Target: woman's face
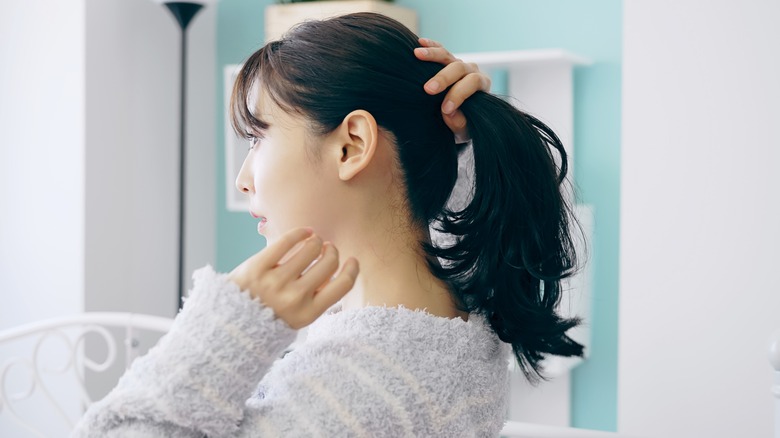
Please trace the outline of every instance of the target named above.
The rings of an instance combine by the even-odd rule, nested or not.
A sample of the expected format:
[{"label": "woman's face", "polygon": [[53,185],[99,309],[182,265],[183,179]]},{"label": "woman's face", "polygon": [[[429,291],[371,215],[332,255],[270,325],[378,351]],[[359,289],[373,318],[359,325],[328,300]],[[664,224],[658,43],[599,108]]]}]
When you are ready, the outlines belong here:
[{"label": "woman's face", "polygon": [[337,173],[323,165],[315,163],[307,149],[320,146],[317,138],[310,134],[310,128],[306,120],[298,115],[286,113],[262,93],[258,93],[258,98],[253,107],[255,116],[269,123],[269,127],[249,150],[236,180],[237,189],[249,196],[250,212],[259,219],[258,231],[265,236],[269,244],[289,229],[302,226],[312,226],[325,240],[330,233],[336,206],[333,198]]}]

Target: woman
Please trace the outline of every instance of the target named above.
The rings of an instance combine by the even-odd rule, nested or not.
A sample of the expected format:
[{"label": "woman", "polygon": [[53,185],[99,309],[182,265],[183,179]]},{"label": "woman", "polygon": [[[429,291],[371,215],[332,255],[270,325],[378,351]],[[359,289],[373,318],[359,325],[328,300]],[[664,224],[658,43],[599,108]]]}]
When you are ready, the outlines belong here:
[{"label": "woman", "polygon": [[[207,267],[196,272],[194,289],[170,332],[145,356],[136,361],[109,396],[89,408],[76,436],[496,436],[504,423],[509,345],[529,380],[541,377],[539,363],[544,354],[581,355],[582,347],[564,334],[579,322],[556,315],[561,279],[571,274],[574,265],[569,210],[560,189],[566,172],[566,155],[556,135],[539,121],[486,92],[490,81],[473,66],[455,60],[443,47],[420,40],[398,22],[377,14],[364,13],[305,23],[254,53],[243,65],[230,101],[234,128],[252,143],[235,185],[250,198],[251,211],[270,245],[225,276]],[[452,132],[472,137],[474,179],[453,192],[458,176],[458,152],[471,152],[454,141]],[[306,342],[277,361],[301,329],[311,324]],[[557,168],[551,148],[561,156]]]}]

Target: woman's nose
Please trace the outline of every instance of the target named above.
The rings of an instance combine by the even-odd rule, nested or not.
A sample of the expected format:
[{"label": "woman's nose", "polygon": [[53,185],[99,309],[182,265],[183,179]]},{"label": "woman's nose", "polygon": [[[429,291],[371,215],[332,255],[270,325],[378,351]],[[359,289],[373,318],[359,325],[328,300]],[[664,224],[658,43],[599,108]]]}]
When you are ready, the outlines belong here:
[{"label": "woman's nose", "polygon": [[244,183],[239,179],[237,177],[236,182],[236,188],[243,193],[250,194],[252,193],[250,186],[250,185]]},{"label": "woman's nose", "polygon": [[252,182],[252,178],[250,174],[247,169],[247,165],[246,160],[242,165],[242,166],[236,179],[235,184],[237,189],[241,192],[247,194],[254,194],[254,187]]}]

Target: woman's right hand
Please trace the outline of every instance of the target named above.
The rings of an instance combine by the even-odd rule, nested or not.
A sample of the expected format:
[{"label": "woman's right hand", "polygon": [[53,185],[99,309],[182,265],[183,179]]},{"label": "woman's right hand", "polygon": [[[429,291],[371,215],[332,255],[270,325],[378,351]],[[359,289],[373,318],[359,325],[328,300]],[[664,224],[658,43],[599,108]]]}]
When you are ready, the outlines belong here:
[{"label": "woman's right hand", "polygon": [[239,265],[228,275],[229,279],[237,284],[242,291],[248,290],[253,298],[258,298],[265,305],[273,309],[277,317],[283,319],[292,329],[300,329],[310,324],[352,289],[359,271],[357,259],[351,258],[346,261],[338,274],[334,276],[339,267],[339,257],[337,249],[330,242],[324,242],[308,228],[298,228],[287,232],[276,242],[250,257]]},{"label": "woman's right hand", "polygon": [[491,85],[490,76],[480,71],[476,63],[467,63],[457,58],[439,43],[430,39],[420,38],[419,42],[423,47],[416,48],[414,52],[416,57],[421,60],[439,63],[445,65],[436,75],[425,83],[424,88],[428,94],[435,95],[450,87],[443,100],[442,107],[443,118],[448,127],[454,132],[456,143],[464,143],[470,140],[466,124],[466,118],[458,108],[469,97],[478,91],[489,92]]}]

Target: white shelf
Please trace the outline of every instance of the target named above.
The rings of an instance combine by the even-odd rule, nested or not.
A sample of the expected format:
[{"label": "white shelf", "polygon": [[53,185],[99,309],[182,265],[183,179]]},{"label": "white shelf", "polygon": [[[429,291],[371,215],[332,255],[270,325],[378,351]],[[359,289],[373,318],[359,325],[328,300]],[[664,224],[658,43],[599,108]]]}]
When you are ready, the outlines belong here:
[{"label": "white shelf", "polygon": [[466,62],[474,62],[484,71],[504,69],[508,72],[507,93],[511,103],[523,111],[533,115],[545,123],[558,135],[566,150],[569,160],[569,177],[573,179],[574,160],[573,117],[573,71],[575,67],[591,65],[593,61],[562,49],[552,48],[548,49],[464,53],[453,54]]},{"label": "white shelf", "polygon": [[478,64],[481,69],[510,69],[528,67],[536,67],[546,64],[562,64],[571,66],[586,65],[593,64],[589,59],[576,55],[561,49],[537,49],[533,50],[504,51],[486,52],[478,52],[455,54],[456,57],[461,59],[466,62],[473,62]]}]

